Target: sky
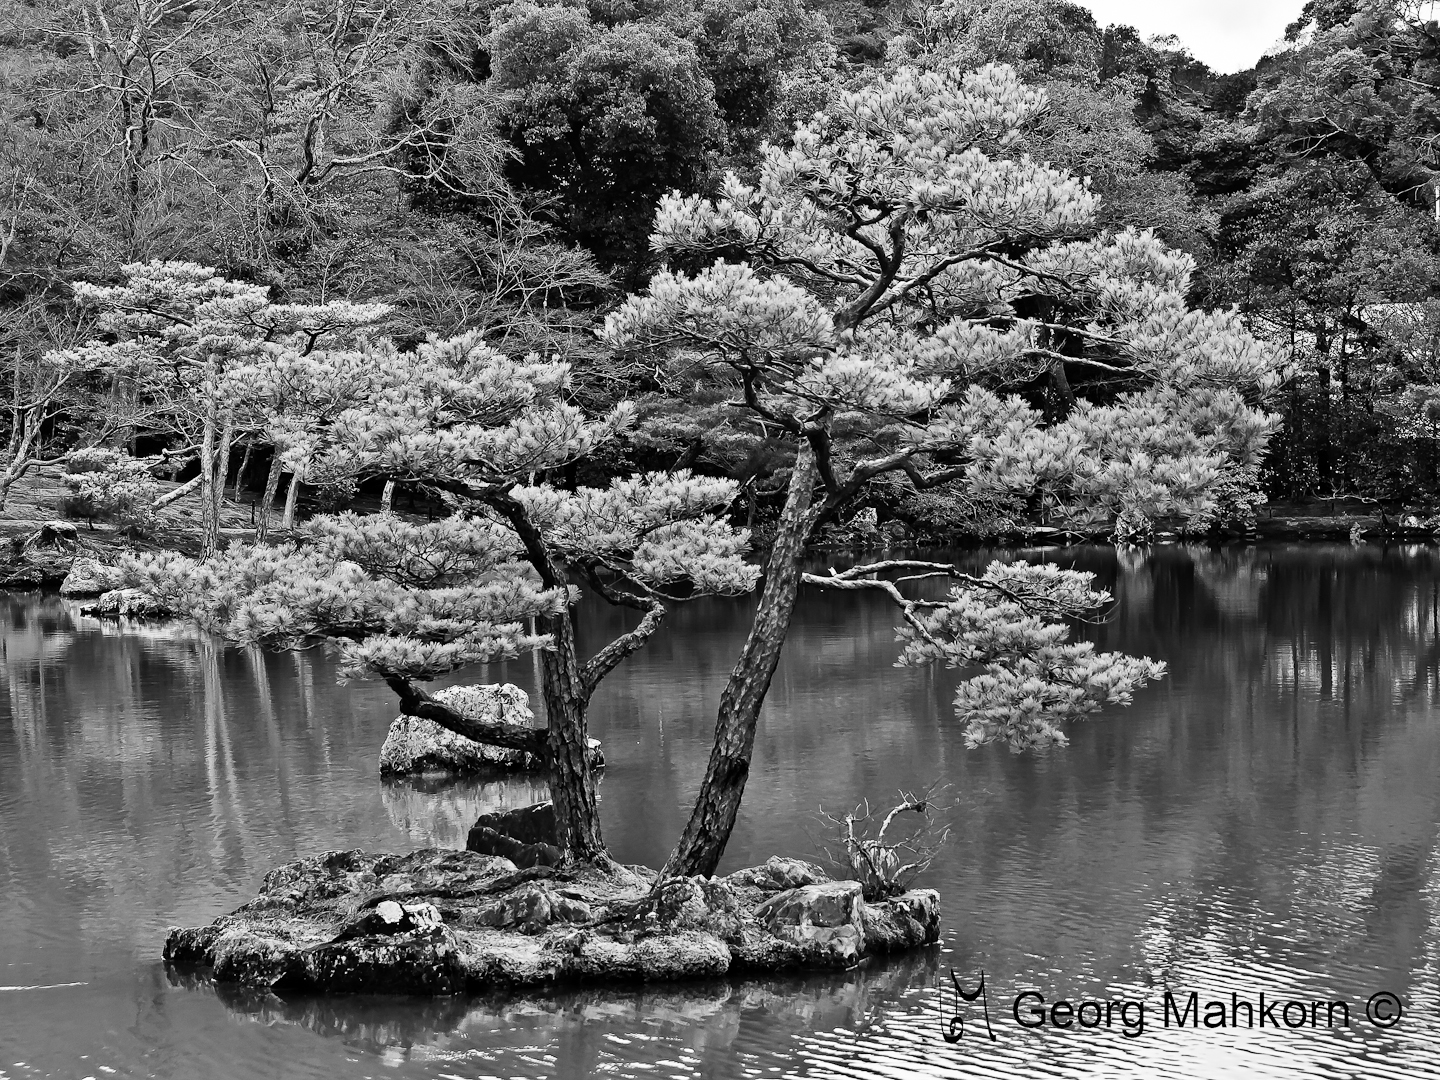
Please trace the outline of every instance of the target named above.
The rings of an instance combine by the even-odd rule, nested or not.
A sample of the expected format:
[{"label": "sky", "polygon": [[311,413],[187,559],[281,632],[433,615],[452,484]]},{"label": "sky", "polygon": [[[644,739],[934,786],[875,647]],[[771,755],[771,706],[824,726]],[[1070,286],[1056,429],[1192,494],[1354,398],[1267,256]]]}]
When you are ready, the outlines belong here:
[{"label": "sky", "polygon": [[1230,73],[1251,67],[1270,47],[1282,38],[1285,26],[1298,16],[1305,0],[1078,0],[1092,11],[1101,26],[1118,23],[1134,26],[1143,37],[1159,34],[1175,34],[1194,57],[1220,73]]}]

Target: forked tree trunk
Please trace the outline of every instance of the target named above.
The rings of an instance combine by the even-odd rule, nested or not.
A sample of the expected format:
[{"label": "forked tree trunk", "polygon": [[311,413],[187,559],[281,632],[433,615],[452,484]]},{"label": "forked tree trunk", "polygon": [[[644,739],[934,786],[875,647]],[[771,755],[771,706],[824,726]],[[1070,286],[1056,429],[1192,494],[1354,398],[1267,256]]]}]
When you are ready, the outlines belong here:
[{"label": "forked tree trunk", "polygon": [[11,411],[11,432],[5,454],[4,471],[0,475],[0,511],[4,510],[12,486],[30,470],[36,459],[32,456],[38,431],[34,408],[22,408],[18,402],[20,394],[18,375],[15,390],[17,402]]},{"label": "forked tree trunk", "polygon": [[764,586],[750,634],[721,697],[714,742],[705,775],[691,815],[678,844],[661,873],[662,880],[671,876],[714,875],[735,824],[749,770],[760,710],[774,674],[790,624],[800,583],[805,545],[817,522],[812,506],[817,471],[815,457],[808,443],[802,443],[790,481],[788,496],[766,564]]}]

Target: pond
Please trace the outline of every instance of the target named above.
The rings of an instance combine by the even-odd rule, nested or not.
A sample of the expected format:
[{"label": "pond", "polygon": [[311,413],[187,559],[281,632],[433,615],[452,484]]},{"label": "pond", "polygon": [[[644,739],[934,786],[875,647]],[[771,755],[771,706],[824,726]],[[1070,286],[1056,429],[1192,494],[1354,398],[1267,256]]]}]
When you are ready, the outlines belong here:
[{"label": "pond", "polygon": [[[805,594],[766,707],[744,807],[722,871],[781,854],[813,857],[827,811],[944,779],[952,795],[953,837],[921,884],[942,891],[943,942],[926,953],[834,975],[455,1000],[281,999],[184,984],[158,962],[166,926],[204,923],[250,898],[269,868],[325,849],[459,846],[479,811],[531,803],[544,792],[534,780],[423,784],[381,782],[375,760],[395,704],[383,686],[335,684],[333,661],[320,651],[278,655],[222,648],[180,625],[102,625],[55,596],[0,595],[5,692],[0,701],[0,1077],[531,1077],[1440,1076],[1440,554],[1424,547],[1147,548],[1072,547],[1029,554],[1091,571],[1118,599],[1112,620],[1086,632],[1100,644],[1166,660],[1169,678],[1073,730],[1070,747],[1038,756],[966,747],[950,707],[953,674],[895,668],[894,612],[881,597]],[[608,758],[600,795],[606,838],[619,860],[659,865],[678,835],[705,765],[718,695],[748,623],[745,602],[706,601],[681,610],[663,632],[604,684],[591,719]],[[466,681],[512,681],[534,692],[530,659],[467,673]],[[619,631],[624,615],[586,606],[581,646]],[[1368,1020],[1364,1008],[1379,991],[1397,994],[1405,1012],[1388,1028]],[[957,1008],[950,971],[969,991],[985,972],[985,998],[959,1005],[960,1041],[941,1038]],[[1196,1025],[1214,999],[1240,1027]],[[1294,1010],[1244,1025],[1264,996]]]}]

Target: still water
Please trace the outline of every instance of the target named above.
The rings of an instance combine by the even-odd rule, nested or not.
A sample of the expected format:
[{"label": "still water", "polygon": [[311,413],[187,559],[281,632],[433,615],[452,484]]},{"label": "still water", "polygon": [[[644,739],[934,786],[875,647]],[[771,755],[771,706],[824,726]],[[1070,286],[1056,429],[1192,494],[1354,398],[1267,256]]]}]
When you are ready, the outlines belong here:
[{"label": "still water", "polygon": [[[202,923],[250,898],[267,869],[328,848],[458,847],[478,811],[530,803],[543,793],[532,780],[434,785],[380,782],[375,759],[395,706],[383,687],[334,684],[334,664],[321,652],[273,655],[221,648],[179,625],[102,625],[54,596],[0,594],[4,692],[0,699],[0,1080],[40,1077],[927,1077],[1440,1077],[1440,557],[1434,549],[1306,546],[1225,550],[1172,546],[1141,550],[1092,547],[1030,553],[1092,571],[1119,599],[1113,620],[1088,632],[1101,644],[1167,660],[1172,674],[1136,701],[1075,728],[1069,749],[1022,758],[999,746],[967,751],[950,708],[951,674],[894,669],[893,613],[879,597],[805,595],[769,698],[743,810],[723,870],[815,849],[816,814],[943,778],[953,789],[954,838],[922,884],[942,890],[944,940],[929,953],[832,976],[465,1000],[281,999],[181,984],[158,963],[166,926]],[[607,682],[593,704],[593,731],[606,745],[602,806],[606,837],[618,859],[658,865],[680,831],[706,758],[718,692],[745,632],[745,603],[693,604]],[[1216,999],[1244,1025],[1235,1001],[1301,1001],[1304,1026],[1211,1029],[1163,1023],[1166,990],[1179,1006]],[[1142,1005],[1095,1028],[1020,1027],[1012,1003],[1027,990],[1046,998]],[[952,968],[969,990],[985,971],[992,1042],[980,1003],[962,1006],[963,1037],[952,1045],[940,1036],[953,1009]],[[1406,1010],[1394,1027],[1376,1028],[1363,1009],[1378,991],[1396,993]],[[619,633],[623,614],[586,607],[581,645]],[[468,681],[513,681],[536,694],[528,660],[469,673]]]}]

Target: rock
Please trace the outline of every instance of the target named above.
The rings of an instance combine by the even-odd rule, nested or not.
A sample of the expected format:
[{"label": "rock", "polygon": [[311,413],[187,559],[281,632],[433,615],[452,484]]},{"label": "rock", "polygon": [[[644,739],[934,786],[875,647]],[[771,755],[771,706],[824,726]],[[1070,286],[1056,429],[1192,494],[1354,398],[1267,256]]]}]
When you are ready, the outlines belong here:
[{"label": "rock", "polygon": [[518,809],[484,814],[477,818],[475,827],[489,829],[524,843],[558,845],[558,838],[553,803],[545,801]]},{"label": "rock", "polygon": [[385,900],[361,915],[342,929],[336,937],[337,941],[369,936],[389,936],[420,931],[430,931],[443,925],[443,919],[434,904],[424,903],[406,905],[394,900]]},{"label": "rock", "polygon": [[872,952],[891,953],[907,951],[938,939],[939,917],[939,896],[935,890],[912,890],[890,899],[863,904],[861,913],[867,945]]},{"label": "rock", "polygon": [[[796,980],[767,977],[656,982],[633,986],[620,993],[602,983],[561,988],[540,986],[481,997],[454,995],[409,1000],[399,1009],[367,998],[342,995],[279,995],[229,984],[211,985],[208,979],[171,968],[164,973],[168,986],[189,993],[208,991],[235,1017],[263,1025],[278,1035],[311,1034],[394,1064],[434,1065],[437,1034],[463,1032],[470,1047],[514,1031],[517,1016],[523,1016],[529,1039],[536,1044],[554,1043],[574,1035],[587,1018],[601,1016],[642,1029],[657,1016],[707,1034],[707,1049],[729,1048],[757,1014],[802,1030],[859,1030],[872,1020],[875,1000],[929,1000],[938,979],[949,985],[931,950],[927,950],[875,966],[862,975],[807,981],[799,994]],[[455,1043],[454,1034],[439,1043]]]},{"label": "rock", "polygon": [[[537,756],[524,751],[480,744],[429,720],[401,715],[392,722],[380,755],[381,775],[412,775],[433,772],[468,774],[496,769],[534,771],[543,769],[543,761]],[[507,724],[528,729],[536,726],[525,691],[511,684],[448,687],[435,692],[435,699],[471,719],[491,723]],[[590,740],[595,764],[604,764],[597,740]]]},{"label": "rock", "polygon": [[44,588],[60,584],[68,574],[73,560],[72,548],[63,542],[41,543],[36,540],[40,533],[36,533],[23,540],[13,537],[5,540],[0,548],[0,588]]},{"label": "rock", "polygon": [[118,588],[120,581],[120,572],[115,568],[107,566],[90,557],[81,556],[74,559],[66,576],[60,587],[60,595],[66,597],[82,597],[97,596]]},{"label": "rock", "polygon": [[505,857],[521,868],[558,865],[564,857],[559,845],[552,803],[543,802],[516,810],[481,815],[468,833],[466,849],[478,853]]},{"label": "rock", "polygon": [[802,925],[806,923],[823,928],[837,927],[855,922],[857,907],[862,900],[860,883],[855,881],[833,881],[789,890],[775,895],[758,906],[755,912],[757,919],[771,927]]},{"label": "rock", "polygon": [[459,685],[443,688],[434,693],[435,699],[469,718],[490,723],[507,723],[531,728],[535,727],[535,718],[529,706],[528,694],[515,684],[492,684]]},{"label": "rock", "polygon": [[521,868],[540,866],[557,866],[563,859],[563,851],[557,846],[546,844],[527,844],[490,829],[478,826],[472,828],[467,839],[467,849],[478,853],[500,856],[508,859]]},{"label": "rock", "polygon": [[[491,769],[535,770],[544,766],[539,758],[524,751],[479,744],[431,721],[402,715],[392,722],[380,755],[381,775],[410,775],[429,772],[473,773]],[[435,692],[435,699],[471,719],[529,729],[536,725],[524,691],[512,684],[447,687]]]},{"label": "rock", "polygon": [[[938,900],[934,892],[911,892],[879,904],[866,904],[858,881],[816,882],[761,895],[758,883],[812,876],[815,869],[795,860],[779,860],[721,879],[681,878],[652,889],[653,872],[579,865],[520,869],[504,858],[471,852],[428,849],[401,855],[331,852],[277,868],[265,877],[258,897],[207,927],[171,929],[163,953],[170,968],[265,992],[294,990],[312,994],[368,992],[440,995],[575,983],[671,980],[736,973],[850,967],[868,955],[932,944],[938,937]],[[539,836],[543,810],[529,807],[521,817]]]},{"label": "rock", "polygon": [[862,887],[858,881],[836,881],[801,887],[776,894],[755,909],[755,917],[771,933],[796,945],[817,966],[849,967],[860,959],[865,947],[865,934],[861,911],[863,906]]},{"label": "rock", "polygon": [[375,993],[438,996],[464,992],[467,980],[466,970],[454,933],[442,928],[403,937],[365,938],[345,942],[324,944],[301,955],[299,966],[277,985],[277,989],[318,990],[329,993]]},{"label": "rock", "polygon": [[772,856],[763,866],[748,868],[734,872],[725,879],[735,886],[756,888],[768,892],[792,889],[828,881],[828,876],[819,866],[797,859]]},{"label": "rock", "polygon": [[544,766],[541,759],[525,751],[476,743],[430,720],[401,715],[392,722],[380,753],[379,768],[382,776],[409,775],[439,772],[470,774],[492,769],[539,770]]},{"label": "rock", "polygon": [[131,588],[122,588],[105,591],[96,601],[81,608],[81,614],[102,617],[122,617],[142,619],[171,617],[173,613],[141,589]]}]

